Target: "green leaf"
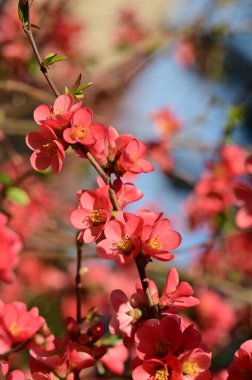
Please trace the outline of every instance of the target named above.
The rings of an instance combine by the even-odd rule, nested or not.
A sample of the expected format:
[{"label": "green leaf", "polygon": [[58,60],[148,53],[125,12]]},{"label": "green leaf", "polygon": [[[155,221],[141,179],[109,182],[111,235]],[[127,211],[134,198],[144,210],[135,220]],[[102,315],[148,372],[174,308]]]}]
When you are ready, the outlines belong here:
[{"label": "green leaf", "polygon": [[242,123],[244,119],[245,112],[245,108],[244,105],[232,105],[234,106],[230,106],[228,110],[228,124],[230,124],[234,126],[236,126]]},{"label": "green leaf", "polygon": [[24,26],[28,24],[29,14],[29,5],[28,0],[19,0],[18,5],[18,12],[19,18]]},{"label": "green leaf", "polygon": [[64,55],[59,55],[56,53],[49,53],[45,58],[42,63],[42,66],[46,67],[60,61],[68,59],[68,57]]},{"label": "green leaf", "polygon": [[17,187],[10,187],[6,192],[6,197],[7,195],[8,199],[14,203],[25,206],[26,205],[30,202],[30,199],[26,191]]},{"label": "green leaf", "polygon": [[0,183],[1,183],[5,186],[7,187],[11,185],[12,181],[12,180],[8,174],[4,172],[0,172]]},{"label": "green leaf", "polygon": [[81,84],[81,79],[82,77],[80,73],[77,79],[71,88],[65,87],[65,93],[74,95],[77,99],[81,99],[84,98],[84,90],[91,86],[93,83],[94,82],[90,82]]}]

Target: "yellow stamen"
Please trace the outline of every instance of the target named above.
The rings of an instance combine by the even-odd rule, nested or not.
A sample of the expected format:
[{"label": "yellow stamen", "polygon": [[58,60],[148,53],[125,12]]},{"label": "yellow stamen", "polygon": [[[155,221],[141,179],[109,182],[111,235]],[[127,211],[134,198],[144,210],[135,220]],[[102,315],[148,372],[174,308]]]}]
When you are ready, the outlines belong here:
[{"label": "yellow stamen", "polygon": [[169,374],[167,369],[160,369],[156,372],[155,376],[155,380],[168,380]]},{"label": "yellow stamen", "polygon": [[53,117],[64,113],[64,109],[59,108],[57,109],[56,109],[52,111],[51,112],[51,116]]},{"label": "yellow stamen", "polygon": [[23,330],[15,323],[17,322],[13,322],[9,327],[9,330],[13,336],[15,336],[19,335],[19,333]]},{"label": "yellow stamen", "polygon": [[105,213],[100,209],[96,210],[93,210],[91,214],[89,216],[89,220],[95,225],[93,226],[98,226],[105,223],[107,219],[107,217]]},{"label": "yellow stamen", "polygon": [[188,361],[185,361],[182,366],[182,370],[183,374],[188,375],[197,375],[199,372],[199,365],[197,363]]},{"label": "yellow stamen", "polygon": [[79,125],[77,126],[75,126],[73,131],[72,131],[70,135],[73,140],[75,140],[77,138],[82,140],[84,138],[89,134],[89,128],[87,126]]},{"label": "yellow stamen", "polygon": [[117,247],[122,253],[127,255],[128,254],[132,251],[133,245],[131,240],[130,237],[126,236],[125,236],[118,242],[117,243]]},{"label": "yellow stamen", "polygon": [[155,250],[161,250],[163,247],[162,243],[159,241],[158,237],[152,237],[149,241],[148,243],[149,247]]}]

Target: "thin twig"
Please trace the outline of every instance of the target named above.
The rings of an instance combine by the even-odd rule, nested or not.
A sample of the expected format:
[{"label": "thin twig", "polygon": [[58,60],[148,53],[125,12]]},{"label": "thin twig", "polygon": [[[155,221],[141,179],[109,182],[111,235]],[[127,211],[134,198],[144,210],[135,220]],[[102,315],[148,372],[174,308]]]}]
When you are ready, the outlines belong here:
[{"label": "thin twig", "polygon": [[82,320],[81,311],[81,291],[82,287],[81,278],[81,271],[82,253],[82,249],[83,243],[79,241],[78,237],[79,235],[79,230],[76,235],[76,240],[77,258],[76,277],[75,282],[76,280],[76,318],[78,325],[80,325]]}]

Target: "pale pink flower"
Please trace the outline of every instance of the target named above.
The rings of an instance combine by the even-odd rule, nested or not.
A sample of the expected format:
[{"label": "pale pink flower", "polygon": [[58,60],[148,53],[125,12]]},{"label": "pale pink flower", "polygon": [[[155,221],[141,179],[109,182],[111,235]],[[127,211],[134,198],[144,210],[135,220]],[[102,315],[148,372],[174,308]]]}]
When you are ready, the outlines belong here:
[{"label": "pale pink flower", "polygon": [[71,128],[66,128],[63,133],[63,137],[66,142],[70,144],[80,143],[84,145],[89,145],[93,144],[98,140],[102,138],[105,134],[105,125],[97,123],[92,125],[93,114],[90,108],[84,107],[86,108],[81,108],[74,113],[71,120]]},{"label": "pale pink flower", "polygon": [[172,268],[169,273],[163,290],[162,296],[159,301],[162,308],[171,307],[178,309],[184,309],[198,305],[201,302],[196,298],[192,296],[194,292],[192,288],[188,282],[183,281],[179,283],[179,276],[177,270],[174,268]]},{"label": "pale pink flower", "polygon": [[133,214],[120,212],[116,212],[116,220],[111,220],[104,229],[104,233],[106,238],[98,243],[96,249],[97,254],[101,257],[107,259],[113,259],[119,266],[127,264],[139,253],[140,249],[140,244],[139,237],[142,226],[142,219]]},{"label": "pale pink flower", "polygon": [[81,107],[81,102],[74,104],[74,100],[73,96],[66,94],[58,96],[53,105],[43,104],[38,107],[34,110],[34,119],[36,123],[40,125],[42,124],[51,127],[51,128],[60,130],[66,128],[70,122],[72,117],[73,113]]},{"label": "pale pink flower", "polygon": [[89,243],[93,242],[98,239],[111,217],[112,206],[109,199],[108,194],[108,186],[89,191],[83,191],[80,195],[80,200],[79,207],[71,213],[71,222],[75,228],[77,228],[82,231],[81,237],[85,243]]},{"label": "pale pink flower", "polygon": [[142,250],[144,254],[148,257],[153,257],[159,260],[166,261],[172,260],[174,256],[168,251],[178,248],[181,242],[181,237],[179,233],[171,229],[171,222],[167,219],[163,219],[158,221],[154,227],[147,225],[143,228],[141,237],[142,245]]},{"label": "pale pink flower", "polygon": [[40,125],[40,132],[31,132],[27,134],[26,139],[26,143],[30,149],[34,151],[32,154],[30,159],[31,165],[35,170],[44,170],[51,166],[53,171],[57,173],[61,171],[63,164],[63,159],[65,156],[65,150],[61,140],[59,140],[57,136],[53,130],[49,127],[44,125]]},{"label": "pale pink flower", "polygon": [[16,265],[18,261],[18,255],[22,248],[22,243],[21,239],[18,234],[11,229],[7,226],[7,218],[5,214],[0,213],[0,280],[8,283],[12,281],[12,271]]},{"label": "pale pink flower", "polygon": [[20,302],[14,302],[9,304],[5,304],[1,307],[0,314],[0,319],[2,324],[4,328],[8,333],[10,337],[13,344],[24,342],[29,339],[42,327],[45,322],[43,317],[39,316],[39,312],[37,308],[33,307],[30,311],[27,311],[27,307],[24,303]]}]

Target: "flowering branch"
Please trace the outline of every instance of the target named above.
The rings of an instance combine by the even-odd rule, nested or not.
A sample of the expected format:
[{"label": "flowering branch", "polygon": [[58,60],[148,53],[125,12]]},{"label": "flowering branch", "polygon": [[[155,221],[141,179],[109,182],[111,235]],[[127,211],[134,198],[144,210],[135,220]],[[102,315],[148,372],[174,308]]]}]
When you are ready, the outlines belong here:
[{"label": "flowering branch", "polygon": [[[30,9],[32,2],[31,0],[28,0],[27,6],[28,10],[27,15],[27,22],[23,26],[24,31],[29,39],[31,45],[35,56],[40,67],[42,73],[46,79],[53,92],[56,97],[60,95],[59,91],[56,87],[53,81],[50,77],[47,68],[43,65],[43,61],[38,50],[32,31],[31,25],[30,14]],[[136,264],[140,278],[145,295],[148,307],[150,311],[150,316],[157,318],[159,317],[158,307],[153,302],[150,290],[148,286],[148,281],[145,269],[146,264],[145,259],[142,257],[140,252],[139,256],[135,258]],[[79,146],[91,164],[95,169],[104,181],[109,187],[109,196],[114,210],[117,211],[121,210],[115,191],[111,188],[110,176],[108,176],[101,166],[96,160],[93,156],[84,146],[79,144]],[[81,320],[80,309],[80,280],[79,275],[78,271],[76,276],[77,306],[77,312],[78,320]],[[78,255],[77,272],[78,270],[81,258],[81,249],[77,241],[77,251]]]}]

